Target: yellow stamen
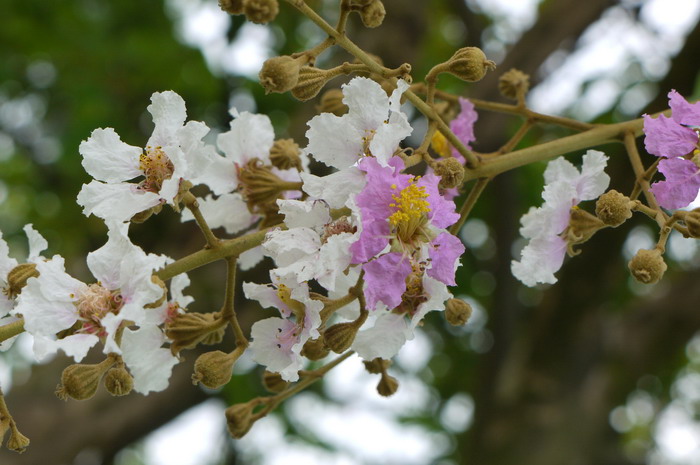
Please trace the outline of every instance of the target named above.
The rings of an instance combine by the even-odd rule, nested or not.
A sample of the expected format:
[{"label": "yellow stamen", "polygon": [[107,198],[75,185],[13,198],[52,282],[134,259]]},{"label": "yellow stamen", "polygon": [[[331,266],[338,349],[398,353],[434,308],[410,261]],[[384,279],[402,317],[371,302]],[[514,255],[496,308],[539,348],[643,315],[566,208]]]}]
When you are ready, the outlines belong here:
[{"label": "yellow stamen", "polygon": [[451,157],[450,151],[450,147],[448,142],[444,135],[439,131],[435,131],[432,137],[431,142],[431,146],[436,153],[445,158]]}]

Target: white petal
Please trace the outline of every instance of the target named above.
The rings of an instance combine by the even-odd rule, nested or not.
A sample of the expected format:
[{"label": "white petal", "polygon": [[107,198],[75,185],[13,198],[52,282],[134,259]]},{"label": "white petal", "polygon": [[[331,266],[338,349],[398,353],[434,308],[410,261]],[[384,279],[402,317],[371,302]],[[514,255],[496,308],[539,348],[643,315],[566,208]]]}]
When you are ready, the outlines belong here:
[{"label": "white petal", "polygon": [[238,164],[243,165],[253,158],[257,158],[264,162],[269,162],[269,151],[274,142],[274,131],[270,119],[265,115],[252,114],[248,112],[242,112],[239,116],[232,121],[230,130],[219,135],[217,139],[217,144],[224,153],[226,157]]},{"label": "white petal", "polygon": [[[225,194],[215,199],[210,194],[204,199],[198,200],[200,210],[208,225],[213,229],[223,226],[228,234],[234,234],[250,227],[258,220],[258,216],[250,213],[245,202],[239,193]],[[188,208],[182,211],[181,221],[187,221],[194,220],[194,217]]]},{"label": "white petal", "polygon": [[262,246],[258,246],[244,252],[239,256],[238,263],[241,269],[241,270],[245,271],[252,268],[262,261],[264,257],[264,251]]},{"label": "white petal", "polygon": [[321,248],[314,277],[319,283],[322,286],[329,291],[334,291],[338,277],[343,274],[350,264],[351,260],[350,245],[358,239],[358,235],[349,233],[340,233],[329,237],[326,242]]},{"label": "white petal", "polygon": [[326,201],[331,208],[336,209],[346,206],[349,199],[359,193],[364,187],[366,182],[364,173],[355,166],[321,177],[306,173],[301,173],[301,179],[304,181],[303,190],[316,199],[321,199]]},{"label": "white petal", "polygon": [[27,224],[24,228],[25,233],[28,239],[29,247],[29,254],[27,260],[29,262],[35,262],[41,258],[40,253],[48,248],[48,243],[44,237],[33,228],[32,224]]},{"label": "white petal", "polygon": [[559,181],[567,182],[573,184],[579,179],[580,174],[577,168],[570,162],[563,157],[560,157],[551,161],[547,164],[544,175],[545,184],[550,184]]},{"label": "white petal", "polygon": [[167,388],[172,371],[173,366],[178,363],[177,358],[172,355],[170,350],[161,347],[165,340],[164,336],[159,328],[155,326],[147,326],[135,331],[128,329],[124,330],[121,343],[122,357],[134,379],[134,388],[138,393],[147,394],[152,391],[158,392]]},{"label": "white petal", "polygon": [[152,147],[169,145],[178,143],[177,137],[177,133],[183,126],[186,119],[186,112],[185,103],[181,96],[172,91],[160,92],[154,93],[151,98],[151,103],[147,108],[153,117],[155,125],[154,131],[147,144]]},{"label": "white petal", "polygon": [[582,201],[595,199],[605,192],[610,182],[610,177],[604,171],[607,164],[608,157],[599,151],[589,150],[583,157],[583,162],[580,179],[577,188],[579,200]]},{"label": "white petal", "polygon": [[279,212],[285,216],[284,222],[288,228],[298,228],[305,227],[320,231],[327,224],[331,221],[328,205],[324,201],[316,200],[299,201],[297,200],[278,200]]},{"label": "white petal", "polygon": [[7,244],[2,237],[2,233],[0,230],[0,283],[6,281],[7,276],[11,270],[17,266],[17,261],[9,256],[9,248]]},{"label": "white petal", "polygon": [[411,134],[413,130],[408,121],[407,117],[402,113],[393,113],[390,118],[388,124],[383,124],[378,127],[370,143],[369,148],[372,155],[376,157],[381,166],[389,166],[388,162],[398,147],[400,142]]},{"label": "white petal", "polygon": [[366,360],[372,360],[377,357],[385,359],[390,359],[397,354],[406,341],[413,338],[413,333],[406,319],[403,315],[387,312],[383,312],[376,320],[373,327],[358,332],[355,340],[352,345],[352,349],[356,351],[360,357]]},{"label": "white petal", "polygon": [[348,106],[351,119],[351,124],[360,129],[367,130],[373,130],[379,127],[388,118],[389,102],[389,98],[386,93],[379,84],[370,79],[362,77],[356,77],[342,87],[344,97],[343,102]]},{"label": "white petal", "polygon": [[86,356],[89,351],[99,340],[98,336],[87,334],[74,334],[59,340],[50,339],[35,335],[33,348],[34,354],[38,361],[42,361],[47,356],[58,352],[58,350],[63,350],[67,356],[72,357],[78,364]]},{"label": "white petal", "polygon": [[161,202],[160,198],[157,194],[150,192],[136,191],[135,185],[126,183],[114,184],[105,184],[97,181],[93,181],[83,186],[77,197],[77,203],[83,207],[83,213],[87,216],[93,214],[98,217],[107,220],[122,222],[130,220],[134,215],[157,205]]},{"label": "white petal", "polygon": [[172,278],[170,282],[170,289],[172,300],[178,304],[182,308],[184,308],[192,302],[195,301],[193,297],[184,295],[183,290],[190,285],[190,280],[187,274],[183,273]]},{"label": "white petal", "polygon": [[113,128],[96,129],[87,140],[82,142],[79,147],[79,151],[83,158],[82,164],[85,169],[94,179],[111,183],[116,183],[132,179],[143,174],[139,167],[139,158],[142,153],[142,148],[129,145],[123,142]]},{"label": "white petal", "polygon": [[341,169],[347,168],[355,164],[363,154],[363,138],[365,134],[364,129],[353,126],[347,113],[342,118],[329,113],[324,113],[313,118],[308,122],[309,130],[305,133],[309,143],[305,151],[313,156],[313,158],[329,166]]}]

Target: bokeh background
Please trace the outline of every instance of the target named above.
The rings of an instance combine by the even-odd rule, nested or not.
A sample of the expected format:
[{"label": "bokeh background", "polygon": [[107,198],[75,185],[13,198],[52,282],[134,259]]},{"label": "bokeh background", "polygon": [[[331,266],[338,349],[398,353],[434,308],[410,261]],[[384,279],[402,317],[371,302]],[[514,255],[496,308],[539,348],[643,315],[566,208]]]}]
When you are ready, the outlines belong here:
[{"label": "bokeh background", "polygon": [[[454,293],[474,305],[474,316],[464,328],[451,328],[439,314],[430,314],[421,333],[399,353],[391,373],[401,381],[398,393],[387,400],[375,394],[376,376],[365,373],[358,359],[348,360],[317,386],[289,401],[274,415],[262,420],[240,442],[228,439],[223,414],[225,406],[262,394],[259,368],[242,359],[230,384],[216,393],[193,386],[189,380],[195,352],[175,368],[170,390],[153,395],[114,399],[104,394],[87,402],[62,402],[52,395],[62,369],[69,363],[63,356],[41,366],[32,363],[30,338],[22,337],[11,351],[0,354],[0,380],[21,430],[33,440],[28,452],[20,456],[0,449],[0,463],[68,465],[378,464],[492,464],[547,465],[700,464],[700,296],[697,244],[672,234],[667,255],[670,270],[656,286],[641,286],[630,279],[625,263],[640,247],[650,247],[657,234],[645,218],[635,218],[616,230],[606,230],[582,247],[583,254],[565,264],[558,284],[529,290],[510,276],[510,262],[522,246],[517,233],[519,216],[540,201],[544,162],[507,173],[492,181],[460,236],[468,247]],[[104,243],[106,228],[97,218],[84,218],[74,200],[82,184],[90,181],[80,164],[78,146],[96,127],[113,127],[129,145],[143,145],[153,127],[146,109],[152,92],[173,89],[185,98],[189,117],[212,126],[211,140],[229,125],[228,107],[269,114],[279,137],[294,137],[303,147],[305,124],[315,113],[315,100],[301,106],[288,95],[265,95],[255,76],[265,58],[312,46],[324,37],[317,28],[283,2],[278,20],[268,26],[253,25],[221,12],[214,0],[74,1],[3,0],[0,6],[0,227],[16,258],[27,253],[21,227],[30,221],[49,240],[49,252],[67,256],[68,271],[78,278],[89,279],[84,256]],[[411,62],[416,80],[461,46],[481,46],[500,68],[481,82],[467,86],[448,77],[440,79],[440,88],[469,97],[498,100],[497,76],[514,66],[530,74],[533,88],[527,102],[537,110],[606,124],[665,109],[669,89],[697,98],[700,2],[696,0],[445,0],[417,1],[385,0],[386,22],[376,30],[363,30],[354,16],[351,21],[351,37],[390,66]],[[196,229],[167,210],[144,224],[131,226],[132,239],[148,251],[179,257],[197,250],[203,243]],[[223,299],[224,267],[216,264],[191,272],[195,311],[217,311]],[[509,139],[520,120],[482,112],[476,127],[476,151],[493,151]],[[611,158],[612,187],[629,193],[634,181],[620,145],[601,146]],[[521,146],[568,134],[563,129],[535,127]],[[271,314],[242,301],[237,305],[246,325]],[[308,1],[331,21],[337,14],[337,1]],[[412,112],[413,146],[420,140],[426,121]],[[320,67],[350,59],[340,51],[321,56]],[[267,263],[244,277],[264,283]]]}]

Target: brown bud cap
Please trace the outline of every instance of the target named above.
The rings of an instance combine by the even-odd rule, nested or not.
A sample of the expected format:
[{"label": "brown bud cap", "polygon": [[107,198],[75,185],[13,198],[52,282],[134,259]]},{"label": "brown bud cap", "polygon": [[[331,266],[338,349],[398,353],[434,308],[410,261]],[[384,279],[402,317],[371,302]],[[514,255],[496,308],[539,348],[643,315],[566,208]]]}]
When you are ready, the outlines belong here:
[{"label": "brown bud cap", "polygon": [[103,374],[114,364],[114,359],[110,357],[98,364],[74,364],[67,367],[62,371],[61,382],[56,391],[56,396],[65,401],[69,397],[78,400],[85,400],[91,398],[96,392]]},{"label": "brown bud cap", "polygon": [[343,102],[343,94],[341,89],[334,88],[326,91],[322,96],[319,104],[316,108],[319,113],[325,113],[323,112],[331,113],[337,116],[341,116],[347,113],[350,109]]},{"label": "brown bud cap", "polygon": [[475,82],[481,80],[489,70],[493,71],[496,67],[494,62],[487,59],[482,50],[476,47],[467,47],[457,50],[447,63],[447,71],[461,79],[468,82]]},{"label": "brown bud cap", "polygon": [[277,0],[243,0],[243,12],[248,20],[257,24],[264,24],[274,20],[279,11],[279,5]]},{"label": "brown bud cap", "polygon": [[597,231],[606,226],[599,218],[578,207],[573,207],[570,211],[569,225],[565,231],[565,236],[567,243],[569,256],[577,255],[579,252],[574,251],[573,246],[584,243],[592,237]]},{"label": "brown bud cap", "polygon": [[310,66],[305,66],[300,69],[298,82],[291,92],[294,97],[301,101],[306,101],[316,96],[321,90],[328,80],[336,75],[326,70]]},{"label": "brown bud cap", "polygon": [[152,303],[145,305],[144,307],[149,309],[153,308],[157,308],[161,306],[165,301],[167,297],[167,287],[163,280],[155,275],[151,275],[151,281],[161,287],[163,293],[160,298]]},{"label": "brown bud cap", "polygon": [[386,14],[386,10],[383,4],[380,0],[375,0],[370,2],[361,8],[359,12],[362,21],[365,26],[369,28],[375,28],[382,24],[383,21]]},{"label": "brown bud cap", "polygon": [[194,366],[194,373],[192,376],[192,381],[195,385],[200,383],[209,388],[214,389],[218,388],[228,383],[231,378],[234,364],[237,358],[228,353],[217,350],[200,355],[197,359]]},{"label": "brown bud cap", "polygon": [[169,324],[166,324],[165,331],[166,336],[173,341],[171,345],[171,351],[175,354],[179,353],[182,349],[188,349],[193,348],[200,343],[225,326],[226,322],[215,313],[193,313],[178,314]]},{"label": "brown bud cap", "polygon": [[225,410],[225,414],[227,421],[227,426],[231,436],[238,439],[242,438],[250,429],[254,423],[253,415],[252,415],[255,404],[248,402],[246,403],[233,405]]},{"label": "brown bud cap", "polygon": [[32,263],[26,263],[15,266],[7,275],[7,286],[4,292],[10,300],[20,294],[21,290],[26,284],[27,280],[33,277],[38,277],[39,273],[36,269],[36,264]]},{"label": "brown bud cap", "polygon": [[338,323],[326,329],[323,335],[326,347],[336,353],[340,354],[349,349],[353,342],[359,328],[357,321],[351,321],[353,322]]},{"label": "brown bud cap", "polygon": [[232,15],[238,15],[243,14],[244,10],[244,0],[219,0],[219,5],[222,10]]},{"label": "brown bud cap", "polygon": [[263,379],[262,379],[264,387],[269,391],[274,393],[278,393],[283,391],[288,387],[289,383],[283,379],[279,373],[271,372],[266,370],[263,375]]},{"label": "brown bud cap", "polygon": [[287,55],[270,58],[265,61],[259,73],[260,84],[264,87],[266,93],[274,92],[277,93],[283,93],[292,90],[297,84],[302,63],[299,59],[295,59]]},{"label": "brown bud cap", "polygon": [[675,215],[679,215],[686,225],[688,230],[689,235],[694,238],[700,238],[700,207],[691,211],[677,211]]},{"label": "brown bud cap", "polygon": [[121,396],[128,395],[132,390],[134,381],[132,376],[125,368],[123,363],[120,363],[108,370],[104,378],[104,385],[108,392],[113,396]]},{"label": "brown bud cap", "polygon": [[445,317],[450,324],[454,326],[462,326],[466,324],[471,316],[472,312],[472,308],[471,305],[461,299],[452,298],[447,301],[445,313]]},{"label": "brown bud cap", "polygon": [[30,444],[30,440],[20,432],[13,423],[11,426],[11,434],[7,442],[6,446],[9,450],[20,453],[23,453]]},{"label": "brown bud cap", "polygon": [[392,364],[391,360],[387,360],[380,358],[376,358],[370,361],[363,361],[366,371],[372,374],[381,374]]},{"label": "brown bud cap", "polygon": [[301,355],[313,361],[320,360],[324,358],[330,353],[330,349],[326,347],[323,335],[317,339],[309,339],[304,345],[302,350]]},{"label": "brown bud cap", "polygon": [[610,190],[599,197],[596,203],[596,215],[602,222],[609,226],[616,227],[622,224],[628,219],[632,217],[632,210],[633,202],[626,196],[615,190]]},{"label": "brown bud cap", "polygon": [[519,96],[523,96],[529,91],[529,76],[518,69],[513,68],[502,75],[499,79],[498,87],[501,94],[505,97],[517,100]]},{"label": "brown bud cap", "polygon": [[270,160],[273,166],[282,170],[294,168],[301,172],[302,168],[301,157],[300,158],[301,151],[297,143],[292,139],[277,139],[274,143],[270,150]]},{"label": "brown bud cap", "polygon": [[135,224],[139,224],[143,223],[147,220],[153,215],[157,215],[162,209],[162,204],[160,204],[155,206],[135,214],[131,217],[130,222]]},{"label": "brown bud cap", "polygon": [[377,390],[380,395],[386,397],[393,395],[397,390],[399,386],[397,379],[387,374],[383,374],[377,386]]},{"label": "brown bud cap", "polygon": [[439,187],[445,189],[457,187],[461,186],[463,182],[465,173],[464,167],[462,165],[457,159],[450,157],[438,161],[434,163],[433,168],[436,175],[440,176]]},{"label": "brown bud cap", "polygon": [[667,266],[663,259],[661,251],[656,248],[649,250],[641,248],[628,264],[629,269],[636,280],[645,284],[653,284],[660,280],[667,268]]}]

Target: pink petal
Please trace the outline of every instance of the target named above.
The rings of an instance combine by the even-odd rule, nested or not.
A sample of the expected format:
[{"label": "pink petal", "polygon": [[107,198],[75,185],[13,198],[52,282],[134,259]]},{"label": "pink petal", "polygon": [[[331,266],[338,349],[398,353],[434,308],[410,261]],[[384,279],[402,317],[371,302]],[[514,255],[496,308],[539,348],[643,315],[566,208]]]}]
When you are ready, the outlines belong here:
[{"label": "pink petal", "polygon": [[393,252],[384,255],[364,265],[363,269],[365,273],[364,277],[366,285],[364,291],[367,302],[368,309],[374,310],[378,302],[381,301],[390,309],[397,307],[401,302],[401,298],[406,289],[406,277],[411,273],[412,269],[408,259],[404,258],[400,253]]},{"label": "pink petal", "polygon": [[670,157],[676,157],[683,156],[693,151],[698,141],[698,136],[693,130],[680,125],[672,119],[662,115],[655,119],[648,115],[644,115],[645,146],[647,151],[652,154],[659,156]]},{"label": "pink petal", "polygon": [[685,207],[693,201],[696,197],[700,188],[700,171],[696,165],[691,161],[680,158],[666,159],[661,160],[658,166],[658,170],[667,178],[663,181],[655,182],[650,189],[661,206],[668,209],[677,209]]}]

